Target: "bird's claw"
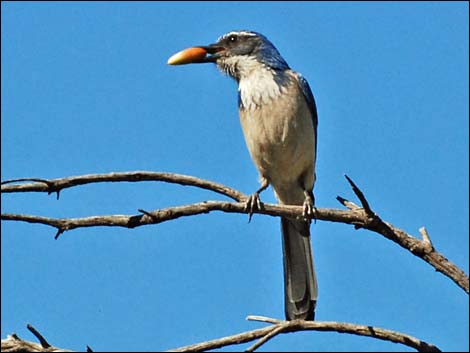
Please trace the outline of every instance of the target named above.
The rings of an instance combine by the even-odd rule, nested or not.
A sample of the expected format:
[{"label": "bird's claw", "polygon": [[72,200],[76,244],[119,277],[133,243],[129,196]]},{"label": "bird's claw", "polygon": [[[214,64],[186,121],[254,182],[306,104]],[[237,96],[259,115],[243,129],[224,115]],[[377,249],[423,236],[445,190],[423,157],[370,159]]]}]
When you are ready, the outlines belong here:
[{"label": "bird's claw", "polygon": [[261,210],[261,203],[260,199],[259,194],[258,192],[255,192],[247,198],[245,205],[245,211],[248,211],[249,215],[249,222],[250,222],[254,211],[257,210]]},{"label": "bird's claw", "polygon": [[316,223],[316,218],[317,212],[313,202],[313,199],[309,196],[311,195],[306,195],[306,197],[303,204],[303,217],[307,220],[315,219],[314,220]]}]

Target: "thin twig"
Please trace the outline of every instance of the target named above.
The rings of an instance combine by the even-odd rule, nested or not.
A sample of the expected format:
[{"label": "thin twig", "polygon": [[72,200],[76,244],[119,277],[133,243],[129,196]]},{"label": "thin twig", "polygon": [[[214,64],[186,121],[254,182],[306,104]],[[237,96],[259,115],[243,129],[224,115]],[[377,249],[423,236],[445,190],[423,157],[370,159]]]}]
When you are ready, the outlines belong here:
[{"label": "thin twig", "polygon": [[50,183],[47,179],[35,178],[19,178],[17,179],[13,179],[4,181],[0,183],[1,185],[12,184],[10,183],[27,182],[25,181],[32,182],[37,182],[44,183],[47,185],[51,184]]},{"label": "thin twig", "polygon": [[350,185],[351,185],[352,189],[356,195],[359,199],[365,211],[369,216],[373,216],[374,214],[370,207],[368,202],[363,193],[362,192],[352,180],[348,175],[344,174],[345,177]]},{"label": "thin twig", "polygon": [[47,342],[47,341],[32,325],[28,324],[27,325],[27,329],[31,332],[32,332],[34,336],[38,339],[42,347],[46,349],[52,346]]}]

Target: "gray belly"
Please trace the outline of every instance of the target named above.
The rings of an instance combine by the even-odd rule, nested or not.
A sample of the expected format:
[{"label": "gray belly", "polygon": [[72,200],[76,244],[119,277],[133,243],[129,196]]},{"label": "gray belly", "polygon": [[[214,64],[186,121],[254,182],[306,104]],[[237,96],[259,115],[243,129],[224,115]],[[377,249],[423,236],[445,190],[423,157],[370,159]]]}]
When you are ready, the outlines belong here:
[{"label": "gray belly", "polygon": [[259,108],[240,112],[241,123],[248,149],[253,160],[261,176],[267,179],[273,187],[279,200],[285,203],[298,203],[304,200],[303,189],[309,190],[313,187],[314,179],[315,147],[313,124],[309,109],[303,99],[288,99],[289,97],[281,98]]}]

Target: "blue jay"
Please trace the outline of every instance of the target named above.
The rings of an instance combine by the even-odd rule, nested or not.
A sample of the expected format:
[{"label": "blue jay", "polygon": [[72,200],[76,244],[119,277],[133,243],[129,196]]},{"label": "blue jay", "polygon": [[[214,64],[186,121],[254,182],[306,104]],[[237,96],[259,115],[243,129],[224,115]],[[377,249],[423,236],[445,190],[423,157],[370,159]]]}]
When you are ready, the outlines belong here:
[{"label": "blue jay", "polygon": [[300,219],[281,218],[283,253],[285,300],[285,312],[287,320],[301,319],[313,321],[317,296],[317,284],[310,241],[310,222],[305,216],[315,214],[313,191],[314,186],[317,137],[317,113],[314,98],[306,79],[300,74],[291,69],[275,47],[266,37],[259,33],[251,31],[234,31],[221,36],[215,44],[189,48],[174,55],[167,62],[171,65],[212,62],[223,72],[235,79],[238,84],[238,101],[240,121],[249,152],[260,176],[261,186],[247,201],[247,208],[251,213],[257,208],[261,208],[259,194],[271,184],[279,204],[303,206],[304,218]]}]

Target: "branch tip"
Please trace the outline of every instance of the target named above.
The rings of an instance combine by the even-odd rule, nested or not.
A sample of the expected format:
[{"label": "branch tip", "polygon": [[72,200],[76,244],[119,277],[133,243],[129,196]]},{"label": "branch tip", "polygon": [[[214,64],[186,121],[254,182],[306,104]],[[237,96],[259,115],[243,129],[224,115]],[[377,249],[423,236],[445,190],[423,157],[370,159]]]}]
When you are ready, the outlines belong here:
[{"label": "branch tip", "polygon": [[346,199],[340,196],[337,196],[336,198],[339,202],[340,203],[347,208],[351,210],[356,210],[361,208],[354,203],[353,202]]},{"label": "branch tip", "polygon": [[37,178],[17,178],[19,179],[14,179],[3,181],[0,185],[4,185],[19,182],[24,182],[29,181],[45,183],[49,188],[52,183],[49,180]]},{"label": "branch tip", "polygon": [[59,200],[60,194],[60,189],[56,190],[50,189],[52,190],[47,191],[48,196],[49,195],[55,192],[56,194],[56,200]]},{"label": "branch tip", "polygon": [[27,329],[31,332],[32,332],[34,336],[38,339],[42,347],[46,349],[51,347],[51,346],[47,341],[32,325],[28,324],[27,325]]},{"label": "branch tip", "polygon": [[273,324],[279,324],[283,322],[284,321],[268,317],[255,315],[248,315],[246,318],[246,320],[250,321],[254,321],[265,322]]},{"label": "branch tip", "polygon": [[347,174],[343,174],[352,188],[353,191],[359,199],[365,211],[368,215],[374,215],[373,211],[371,209],[369,204],[367,200],[362,192],[353,181]]}]

